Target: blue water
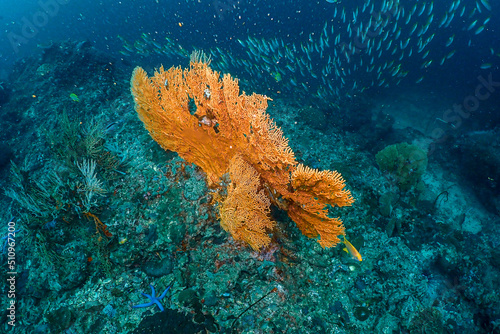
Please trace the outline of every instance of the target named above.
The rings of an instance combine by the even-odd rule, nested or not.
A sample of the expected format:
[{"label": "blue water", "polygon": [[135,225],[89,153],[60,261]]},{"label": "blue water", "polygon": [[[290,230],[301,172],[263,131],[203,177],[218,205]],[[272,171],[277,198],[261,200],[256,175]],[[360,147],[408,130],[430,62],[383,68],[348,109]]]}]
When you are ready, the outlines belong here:
[{"label": "blue water", "polygon": [[[118,39],[118,35],[132,42],[139,39],[143,32],[161,44],[167,36],[190,51],[195,47],[206,50],[218,47],[225,52],[234,52],[237,57],[242,48],[235,40],[250,37],[270,39],[275,37],[283,40],[286,45],[306,43],[310,34],[318,36],[326,22],[336,28],[335,34],[342,32],[341,43],[348,43],[354,39],[346,36],[345,23],[333,16],[335,8],[345,8],[348,21],[354,22],[351,13],[363,7],[363,1],[332,3],[324,1],[253,1],[247,2],[231,0],[199,1],[135,1],[131,2],[101,1],[97,2],[75,1],[47,1],[3,1],[0,8],[0,24],[4,31],[0,40],[0,52],[3,72],[17,59],[37,51],[37,46],[64,39],[89,40],[99,49],[117,55],[123,43]],[[404,57],[401,62],[410,73],[411,80],[402,80],[412,84],[422,75],[426,75],[426,81],[451,83],[457,89],[474,83],[474,72],[483,63],[498,63],[499,41],[496,37],[499,26],[498,16],[493,15],[497,4],[493,2],[491,12],[480,5],[481,13],[477,11],[471,16],[471,11],[475,9],[475,2],[467,3],[462,1],[453,20],[447,28],[438,28],[437,24],[450,7],[451,1],[434,3],[432,14],[435,19],[425,36],[436,34],[428,48],[432,50],[429,56],[434,62],[432,69],[420,69],[421,61],[416,57]],[[427,10],[418,18],[416,12],[408,26],[402,22],[397,24],[402,30],[400,39],[404,39],[414,22],[423,25],[429,17]],[[442,66],[437,64],[442,56],[452,50],[457,51],[454,57]],[[165,57],[150,57],[146,60],[153,66],[166,62]],[[357,15],[357,26],[361,22],[367,23],[369,17],[368,10]],[[482,33],[474,35],[475,30],[487,17],[491,18]],[[456,37],[451,47],[447,48],[443,45],[452,34]],[[401,2],[400,7],[408,12],[414,4]],[[465,31],[473,20],[479,20],[474,29]],[[376,13],[381,7],[381,1],[373,1]],[[361,80],[364,72],[350,75],[355,79]],[[466,8],[464,17],[458,17],[464,2]],[[392,58],[387,55],[377,59],[379,63]],[[17,37],[21,38],[21,45],[16,44]],[[29,26],[34,27],[35,31],[30,31]]]},{"label": "blue water", "polygon": [[[500,333],[499,271],[500,173],[500,0],[436,0],[432,1],[344,0],[333,3],[323,0],[114,0],[45,0],[33,1],[0,0],[0,98],[0,114],[2,121],[1,187],[22,184],[27,192],[40,188],[36,174],[50,187],[49,171],[57,171],[66,182],[57,189],[71,188],[60,197],[72,203],[66,207],[47,195],[54,213],[33,218],[11,194],[0,198],[9,218],[14,215],[20,237],[17,260],[22,269],[17,277],[23,303],[17,314],[32,332],[74,333],[92,322],[123,333],[149,326],[148,311],[158,316],[157,307],[133,309],[129,306],[147,303],[142,292],[170,290],[161,302],[168,314],[156,321],[171,330],[178,322],[196,327],[190,320],[204,312],[204,327],[213,329],[212,318],[228,334],[234,320],[238,333],[382,333],[385,327],[401,333]],[[272,248],[260,254],[238,244],[220,227],[201,171],[155,145],[137,119],[127,81],[136,65],[144,68],[151,75],[160,65],[189,67],[189,55],[198,49],[211,57],[211,68],[239,79],[240,88],[248,94],[255,92],[272,98],[268,112],[283,130],[299,162],[320,169],[339,169],[356,199],[352,208],[339,210],[349,237],[364,259],[359,264],[338,247],[324,250],[297,231],[283,208],[272,207],[271,214],[285,232],[273,234]],[[97,173],[107,192],[96,199],[95,216],[82,217],[82,157],[62,159],[65,143],[60,143],[62,109],[73,123],[81,125],[99,118],[106,128],[102,149],[108,156],[98,163]],[[385,148],[408,141],[428,154],[422,183],[416,181],[411,190],[398,188],[397,179],[377,162],[375,156]],[[49,249],[77,267],[76,274],[65,272],[49,253]],[[64,56],[73,61],[90,60],[89,73],[81,74]],[[13,182],[11,161],[22,167],[25,155],[32,159]],[[108,226],[98,243],[88,235],[99,233],[97,217]],[[407,173],[414,173],[411,157],[401,160]],[[34,241],[47,244],[47,253],[32,248]],[[82,85],[71,84],[80,73]],[[31,305],[31,314],[24,313],[23,305]],[[60,269],[60,278],[46,277]],[[258,300],[245,315],[239,313]],[[45,133],[52,133],[51,142],[45,140]],[[103,240],[110,243],[95,251]],[[81,46],[88,40],[94,49]],[[115,169],[113,157],[121,161]]]}]

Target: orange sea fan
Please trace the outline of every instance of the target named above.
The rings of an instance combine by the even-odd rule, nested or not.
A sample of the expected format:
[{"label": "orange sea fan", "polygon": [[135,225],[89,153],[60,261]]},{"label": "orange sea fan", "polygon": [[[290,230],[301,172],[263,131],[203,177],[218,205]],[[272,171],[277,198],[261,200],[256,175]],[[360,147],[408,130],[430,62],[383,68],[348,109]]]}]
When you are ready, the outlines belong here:
[{"label": "orange sea fan", "polygon": [[217,196],[222,227],[231,233],[235,239],[245,241],[257,250],[268,244],[270,240],[267,232],[275,226],[269,216],[269,205],[273,203],[288,211],[290,218],[296,222],[302,233],[311,238],[317,238],[322,247],[330,247],[339,242],[338,236],[344,233],[342,222],[338,219],[328,217],[327,205],[340,206],[351,205],[354,200],[348,190],[344,190],[344,181],[338,172],[315,170],[297,163],[295,156],[281,130],[266,113],[268,98],[262,95],[240,93],[238,81],[227,74],[222,77],[200,59],[191,61],[189,69],[173,67],[166,71],[161,67],[150,79],[142,68],[135,68],[131,81],[132,89],[138,115],[153,138],[165,149],[175,151],[188,162],[196,164],[206,173],[209,186],[221,191],[223,175],[228,172],[231,182],[227,187],[227,196]]}]

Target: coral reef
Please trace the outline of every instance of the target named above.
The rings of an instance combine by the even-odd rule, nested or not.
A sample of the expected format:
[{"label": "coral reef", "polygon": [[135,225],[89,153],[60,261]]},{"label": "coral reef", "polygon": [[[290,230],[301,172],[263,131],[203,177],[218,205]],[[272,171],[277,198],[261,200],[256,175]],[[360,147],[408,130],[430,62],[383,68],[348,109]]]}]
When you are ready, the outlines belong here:
[{"label": "coral reef", "polygon": [[405,143],[401,143],[388,146],[376,154],[376,159],[377,163],[382,171],[389,172],[400,189],[406,191],[418,186],[422,175],[425,171],[427,167],[427,155],[425,151],[416,146]]},{"label": "coral reef", "polygon": [[[5,87],[12,87],[11,98],[0,107],[0,139],[13,153],[5,152],[13,162],[1,170],[0,186],[22,201],[0,194],[2,230],[2,261],[8,263],[7,226],[15,225],[16,285],[16,325],[9,333],[163,333],[167,330],[182,333],[388,333],[497,333],[500,327],[499,298],[500,239],[498,229],[498,196],[497,130],[464,135],[429,158],[429,165],[422,177],[426,192],[413,204],[411,192],[400,189],[393,178],[378,169],[372,152],[398,141],[425,143],[425,136],[415,131],[391,131],[391,123],[376,118],[375,109],[366,109],[372,120],[357,131],[348,130],[359,116],[355,114],[351,123],[329,121],[328,129],[303,117],[315,104],[297,106],[297,99],[274,98],[265,110],[288,137],[296,159],[318,170],[337,170],[347,179],[356,198],[356,207],[329,210],[334,216],[341,210],[346,223],[346,234],[363,256],[363,262],[356,262],[339,247],[323,249],[314,239],[305,238],[284,211],[291,200],[270,191],[258,168],[241,155],[234,154],[209,188],[206,173],[173,152],[166,152],[152,139],[135,112],[128,84],[132,66],[105,57],[86,43],[58,42],[18,63]],[[274,230],[269,247],[257,252],[232,240],[218,221],[222,208],[239,212],[238,199],[256,194],[254,205],[264,211]],[[319,181],[298,165],[289,170],[287,191],[301,197],[301,187],[326,194],[335,176],[325,171]],[[152,285],[162,292],[171,286],[161,302],[165,312],[156,307],[132,308],[146,301],[138,292],[148,291]],[[196,118],[196,101],[188,99],[189,113]],[[7,305],[10,301],[6,292],[0,295],[0,304]],[[484,209],[488,196],[497,204]],[[194,124],[203,129],[208,118]],[[0,324],[5,330],[8,318],[3,316]],[[0,277],[5,282],[10,276],[3,270]],[[338,116],[333,108],[326,118]],[[80,102],[73,100],[70,94],[77,94]],[[90,205],[92,216],[84,213]],[[391,132],[391,138],[379,134]],[[328,201],[320,196],[317,203]]]}]

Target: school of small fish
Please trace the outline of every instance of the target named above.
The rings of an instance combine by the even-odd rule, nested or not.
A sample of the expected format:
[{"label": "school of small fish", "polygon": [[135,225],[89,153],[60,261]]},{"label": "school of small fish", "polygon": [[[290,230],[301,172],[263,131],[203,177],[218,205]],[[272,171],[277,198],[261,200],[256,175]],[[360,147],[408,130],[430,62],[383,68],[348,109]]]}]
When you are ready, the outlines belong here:
[{"label": "school of small fish", "polygon": [[[331,4],[332,18],[324,23],[321,29],[300,38],[301,42],[280,37],[264,38],[248,37],[243,40],[237,39],[228,51],[217,47],[204,51],[212,56],[212,68],[224,73],[228,72],[239,78],[244,87],[267,87],[271,90],[299,97],[315,96],[333,102],[352,97],[371,87],[387,87],[398,84],[406,78],[420,84],[425,78],[425,73],[443,65],[459,51],[471,47],[474,37],[486,30],[491,17],[491,6],[488,0],[444,0],[434,7],[434,1],[364,0],[363,5],[346,10],[339,1],[327,0]],[[140,39],[131,44],[122,38],[123,46],[122,55],[127,56],[134,54],[146,55],[155,54],[173,57],[189,57],[190,51],[168,37],[165,42],[159,43],[144,32]],[[493,67],[491,61],[480,64],[481,70]],[[490,48],[492,56],[496,57],[500,55]]]}]

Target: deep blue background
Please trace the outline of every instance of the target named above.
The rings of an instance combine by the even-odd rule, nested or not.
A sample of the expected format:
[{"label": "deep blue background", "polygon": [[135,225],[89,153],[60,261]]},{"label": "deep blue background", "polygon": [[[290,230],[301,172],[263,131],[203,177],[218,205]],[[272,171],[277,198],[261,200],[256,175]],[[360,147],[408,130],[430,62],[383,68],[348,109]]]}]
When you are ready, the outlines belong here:
[{"label": "deep blue background", "polygon": [[[343,23],[333,19],[333,10],[345,7],[349,19],[356,7],[362,8],[364,1],[347,1],[332,5],[324,0],[317,1],[303,0],[265,0],[257,1],[211,0],[186,1],[156,0],[126,1],[106,0],[102,1],[50,0],[39,1],[31,0],[3,0],[0,4],[0,24],[2,31],[0,38],[0,80],[4,80],[13,62],[31,53],[41,52],[37,45],[46,45],[53,41],[68,39],[92,41],[98,49],[117,55],[123,44],[118,38],[118,34],[133,43],[145,32],[161,44],[168,35],[186,48],[195,47],[203,49],[218,47],[229,52],[239,46],[235,39],[245,39],[249,36],[263,38],[279,37],[287,43],[299,43],[307,41],[310,32],[319,34],[326,21],[342,29]],[[451,34],[456,34],[453,47],[458,50],[456,55],[439,70],[435,68],[426,75],[430,82],[439,85],[447,85],[455,90],[469,92],[476,83],[480,65],[485,62],[494,63],[492,70],[497,70],[500,48],[498,33],[498,20],[495,14],[500,8],[497,3],[493,3],[493,11],[476,13],[479,23],[491,15],[491,20],[484,32],[474,36],[473,31],[466,31],[467,22],[456,17],[448,29],[436,29],[432,48],[444,48],[443,44]],[[27,21],[33,23],[36,18],[43,19],[44,15],[48,20],[18,47],[14,47],[7,37],[23,36],[22,29]],[[439,20],[452,2],[447,0],[434,3],[435,23]],[[413,79],[402,83],[409,85],[414,83],[414,78],[419,76],[421,61],[414,61]],[[44,14],[42,3],[53,7],[57,3],[57,13],[51,16]],[[411,1],[401,1],[401,6],[408,10],[416,3]],[[467,1],[467,14],[473,9],[475,2]],[[380,8],[382,0],[374,1],[376,10]],[[150,65],[156,66],[160,59],[153,59]],[[420,19],[423,25],[428,17],[424,14]]]}]

